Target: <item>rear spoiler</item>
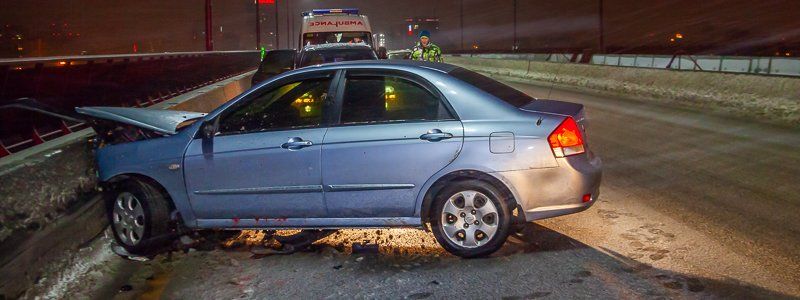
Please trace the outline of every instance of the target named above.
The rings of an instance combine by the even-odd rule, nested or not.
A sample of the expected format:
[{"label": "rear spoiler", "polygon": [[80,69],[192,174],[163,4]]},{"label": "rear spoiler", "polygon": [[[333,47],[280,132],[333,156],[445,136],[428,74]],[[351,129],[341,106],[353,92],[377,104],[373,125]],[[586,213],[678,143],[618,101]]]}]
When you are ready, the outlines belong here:
[{"label": "rear spoiler", "polygon": [[520,109],[526,111],[546,113],[573,117],[578,122],[582,121],[584,117],[584,106],[581,104],[562,101],[543,99],[538,99],[520,107]]}]

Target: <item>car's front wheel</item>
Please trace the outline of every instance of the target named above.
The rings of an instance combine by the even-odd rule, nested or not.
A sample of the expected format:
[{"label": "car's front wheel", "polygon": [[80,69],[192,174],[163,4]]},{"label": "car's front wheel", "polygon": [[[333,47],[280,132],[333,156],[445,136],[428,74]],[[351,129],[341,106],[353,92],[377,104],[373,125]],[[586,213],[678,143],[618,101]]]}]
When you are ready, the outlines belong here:
[{"label": "car's front wheel", "polygon": [[132,179],[117,184],[107,195],[107,203],[109,221],[116,241],[129,253],[137,255],[148,255],[158,250],[173,240],[170,235],[169,220],[170,206],[167,198],[159,189],[148,183]]},{"label": "car's front wheel", "polygon": [[508,205],[497,189],[490,184],[477,180],[460,181],[443,188],[435,198],[433,214],[430,218],[433,232],[438,242],[449,252],[455,255],[467,258],[486,256],[498,250],[506,240],[512,223],[510,210]]}]

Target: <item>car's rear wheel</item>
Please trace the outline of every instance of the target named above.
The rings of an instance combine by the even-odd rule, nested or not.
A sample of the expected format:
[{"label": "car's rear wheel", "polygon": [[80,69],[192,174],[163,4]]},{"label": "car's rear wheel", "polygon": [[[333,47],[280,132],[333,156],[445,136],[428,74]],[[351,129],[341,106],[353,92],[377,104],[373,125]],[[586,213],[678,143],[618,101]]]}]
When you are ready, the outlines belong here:
[{"label": "car's rear wheel", "polygon": [[149,255],[170,243],[173,238],[170,234],[170,223],[169,219],[170,207],[168,199],[160,190],[148,183],[133,179],[120,183],[107,194],[108,216],[116,242],[128,252],[137,255]]},{"label": "car's rear wheel", "polygon": [[436,197],[433,212],[430,218],[433,232],[438,242],[449,252],[455,255],[467,258],[486,256],[498,250],[506,240],[512,224],[510,210],[508,205],[500,192],[490,184],[477,180],[458,181],[442,189]]}]

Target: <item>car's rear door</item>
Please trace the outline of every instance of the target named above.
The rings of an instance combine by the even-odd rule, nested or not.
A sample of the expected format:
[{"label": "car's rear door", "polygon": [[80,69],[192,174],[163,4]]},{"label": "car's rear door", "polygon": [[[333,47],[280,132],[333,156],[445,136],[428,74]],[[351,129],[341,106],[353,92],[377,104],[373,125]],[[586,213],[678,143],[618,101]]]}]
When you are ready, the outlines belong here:
[{"label": "car's rear door", "polygon": [[349,69],[343,77],[337,98],[340,117],[332,122],[338,125],[331,126],[326,134],[322,151],[322,172],[328,216],[338,218],[391,217],[413,217],[416,198],[421,188],[428,179],[452,161],[460,150],[463,140],[463,127],[435,87],[420,77],[409,73],[385,70],[357,70]]},{"label": "car's rear door", "polygon": [[185,157],[184,168],[187,189],[192,207],[200,221],[223,224],[222,220],[238,220],[236,225],[249,226],[273,219],[315,217],[325,217],[325,210],[321,183],[320,158],[321,144],[326,130],[323,118],[323,103],[327,97],[333,78],[333,72],[322,72],[314,74],[288,78],[254,91],[250,99],[244,99],[217,116],[218,134],[210,139],[197,138],[190,143]]}]

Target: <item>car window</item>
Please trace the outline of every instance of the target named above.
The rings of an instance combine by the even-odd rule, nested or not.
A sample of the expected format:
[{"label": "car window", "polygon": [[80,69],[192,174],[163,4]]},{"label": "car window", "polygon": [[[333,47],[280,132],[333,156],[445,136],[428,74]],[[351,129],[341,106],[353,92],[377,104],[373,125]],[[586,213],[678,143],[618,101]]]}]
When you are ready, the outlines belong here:
[{"label": "car window", "polygon": [[372,76],[357,75],[348,76],[344,91],[341,118],[341,124],[357,124],[381,122],[395,122],[429,120],[452,119],[451,115],[443,106],[439,98],[423,87],[416,83],[403,78],[391,76]]},{"label": "car window", "polygon": [[305,52],[302,57],[298,67],[303,67],[312,65],[337,62],[359,60],[376,60],[378,59],[374,51],[370,49],[332,49],[330,50],[318,50]]},{"label": "car window", "polygon": [[322,112],[323,102],[327,95],[331,81],[328,77],[292,82],[267,91],[238,107],[232,109],[221,116],[219,130],[219,134],[231,134],[283,129],[306,128],[319,126],[322,122]]},{"label": "car window", "polygon": [[266,53],[266,54],[258,69],[257,74],[262,74],[268,76],[273,76],[284,72],[288,69],[292,68],[294,61],[294,57],[295,53],[294,50],[274,50]]},{"label": "car window", "polygon": [[507,103],[516,107],[521,107],[535,100],[535,99],[513,88],[476,72],[461,68],[458,68],[448,73],[456,78],[468,83],[494,96]]}]

